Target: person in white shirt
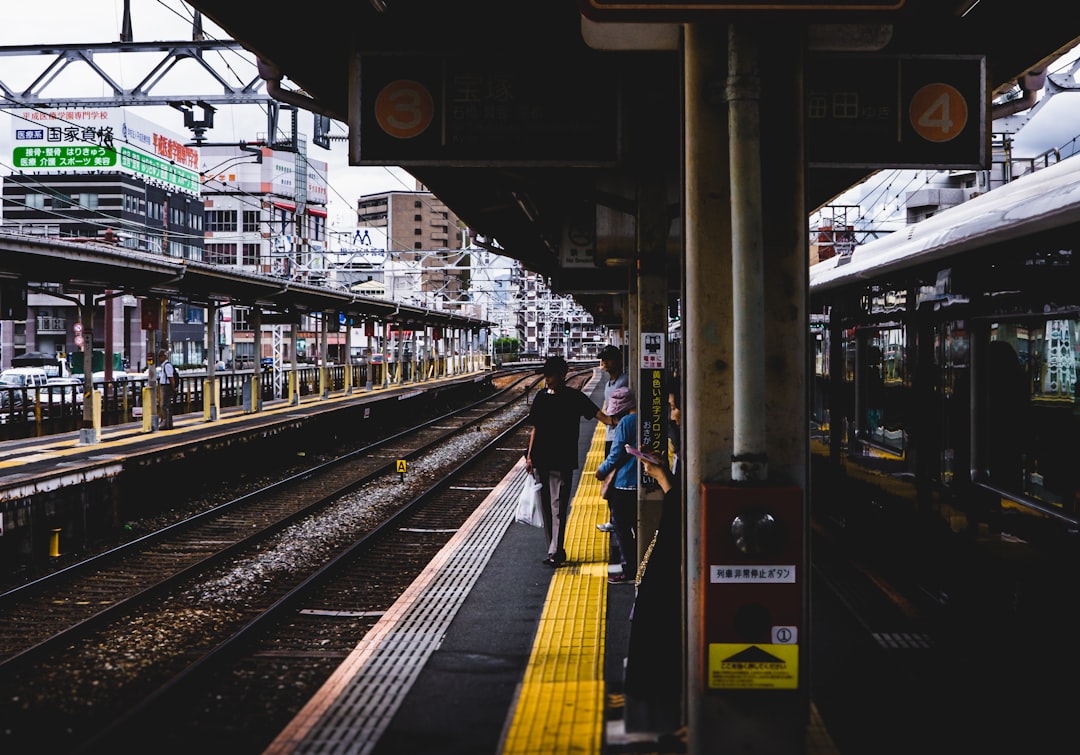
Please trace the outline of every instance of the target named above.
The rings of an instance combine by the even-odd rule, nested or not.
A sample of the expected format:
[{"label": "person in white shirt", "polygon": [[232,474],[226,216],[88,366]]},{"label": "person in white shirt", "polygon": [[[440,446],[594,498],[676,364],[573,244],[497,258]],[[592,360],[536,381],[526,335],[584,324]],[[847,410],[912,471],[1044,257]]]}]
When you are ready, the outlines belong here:
[{"label": "person in white shirt", "polygon": [[[619,348],[613,345],[607,345],[600,351],[599,356],[601,367],[610,377],[605,385],[603,410],[607,413],[610,405],[609,403],[612,395],[617,389],[629,387],[628,374],[624,372],[622,354]],[[609,425],[606,429],[604,454],[606,458],[610,452],[615,432],[615,427]],[[605,532],[611,532],[615,529],[609,510],[608,522],[596,525],[598,529]]]},{"label": "person in white shirt", "polygon": [[168,359],[167,352],[163,349],[158,352],[157,362],[158,378],[161,400],[160,409],[159,429],[164,430],[173,429],[173,423],[172,410],[178,376],[175,368]]}]

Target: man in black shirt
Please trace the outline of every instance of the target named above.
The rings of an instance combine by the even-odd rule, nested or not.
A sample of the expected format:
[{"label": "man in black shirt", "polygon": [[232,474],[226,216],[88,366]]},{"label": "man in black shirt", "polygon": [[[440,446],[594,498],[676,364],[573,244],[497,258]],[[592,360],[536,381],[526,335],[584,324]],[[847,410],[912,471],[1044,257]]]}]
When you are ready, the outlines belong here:
[{"label": "man in black shirt", "polygon": [[565,380],[568,370],[568,364],[561,357],[551,357],[545,363],[543,369],[545,387],[534,399],[528,416],[532,427],[526,461],[526,471],[535,475],[543,485],[541,489],[545,532],[548,542],[547,556],[543,562],[554,567],[562,564],[566,559],[564,544],[566,518],[568,514],[573,472],[578,466],[578,443],[580,420],[594,418],[610,426],[613,420],[582,392],[567,386]]}]

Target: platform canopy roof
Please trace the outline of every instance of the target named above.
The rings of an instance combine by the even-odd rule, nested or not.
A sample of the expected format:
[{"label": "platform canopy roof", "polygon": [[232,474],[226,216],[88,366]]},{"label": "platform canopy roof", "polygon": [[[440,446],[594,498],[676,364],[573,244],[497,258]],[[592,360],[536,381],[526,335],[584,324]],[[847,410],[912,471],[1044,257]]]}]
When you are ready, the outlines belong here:
[{"label": "platform canopy roof", "polygon": [[206,263],[104,245],[3,235],[0,239],[0,277],[16,278],[41,283],[62,283],[67,291],[84,291],[94,296],[122,293],[144,297],[160,297],[204,306],[233,304],[258,308],[269,316],[297,316],[316,313],[340,313],[355,319],[419,326],[423,325],[480,329],[494,323],[446,311],[406,306],[390,300],[356,295],[346,291],[264,275],[244,273]]},{"label": "platform canopy roof", "polygon": [[[716,24],[720,35],[726,22],[754,23],[761,29],[766,46],[787,26],[805,27],[811,43],[807,69],[825,47],[870,56],[985,56],[989,91],[999,95],[1073,44],[1080,30],[1062,19],[1057,0],[861,0],[857,2],[678,2],[628,3],[599,0],[365,0],[329,6],[297,7],[283,13],[229,0],[190,0],[193,6],[265,62],[268,74],[285,84],[301,106],[350,125],[352,163],[402,166],[443,200],[472,230],[533,271],[550,277],[556,293],[571,293],[596,316],[613,308],[592,306],[628,289],[627,268],[633,268],[634,215],[640,182],[662,175],[673,221],[681,215],[681,61],[677,43],[681,21]],[[376,127],[379,91],[394,82],[399,96],[412,96],[408,82],[424,81],[440,72],[462,88],[472,82],[489,93],[512,84],[519,103],[525,91],[537,120],[513,134],[500,133],[490,120],[471,130],[461,124],[472,116],[467,97],[481,94],[478,88],[456,91],[461,98],[429,136],[443,141],[426,151],[401,123],[402,132],[386,138]],[[805,182],[807,214],[874,172],[862,166],[809,169]],[[631,251],[596,249],[597,265],[567,265],[567,252],[574,249],[575,218],[597,224],[596,239],[613,232]],[[678,228],[668,251],[669,280],[679,280]],[[414,112],[424,114],[427,104],[415,99]]]}]

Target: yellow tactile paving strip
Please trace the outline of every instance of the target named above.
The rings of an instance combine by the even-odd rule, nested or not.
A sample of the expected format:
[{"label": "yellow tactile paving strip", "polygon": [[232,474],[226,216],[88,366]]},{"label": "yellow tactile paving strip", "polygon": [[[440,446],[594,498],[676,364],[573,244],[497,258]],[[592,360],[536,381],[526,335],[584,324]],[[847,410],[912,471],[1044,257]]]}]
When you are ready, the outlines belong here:
[{"label": "yellow tactile paving strip", "polygon": [[502,755],[557,755],[562,752],[583,755],[602,752],[603,730],[605,723],[605,684],[603,676],[609,543],[607,537],[594,526],[608,520],[607,504],[599,495],[600,483],[593,474],[603,459],[604,425],[597,425],[571,506],[566,537],[567,563],[555,570],[519,694],[515,711],[503,742]]}]

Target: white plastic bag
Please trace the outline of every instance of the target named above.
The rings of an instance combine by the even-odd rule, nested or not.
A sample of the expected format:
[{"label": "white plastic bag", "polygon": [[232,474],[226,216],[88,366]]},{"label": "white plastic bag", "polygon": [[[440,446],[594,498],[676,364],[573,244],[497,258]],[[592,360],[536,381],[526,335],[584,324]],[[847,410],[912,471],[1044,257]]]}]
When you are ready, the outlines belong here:
[{"label": "white plastic bag", "polygon": [[537,527],[543,527],[544,523],[541,505],[542,507],[541,492],[542,484],[530,475],[523,486],[518,501],[515,512],[515,521]]}]

